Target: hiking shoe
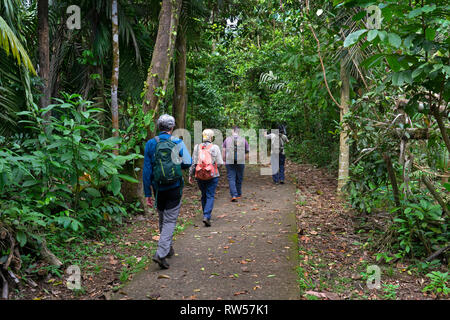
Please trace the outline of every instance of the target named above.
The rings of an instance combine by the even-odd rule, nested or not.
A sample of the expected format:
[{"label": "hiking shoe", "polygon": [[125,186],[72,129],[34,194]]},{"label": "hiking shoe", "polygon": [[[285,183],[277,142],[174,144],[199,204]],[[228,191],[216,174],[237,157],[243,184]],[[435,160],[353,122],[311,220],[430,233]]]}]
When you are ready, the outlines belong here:
[{"label": "hiking shoe", "polygon": [[211,225],[210,219],[208,219],[204,218],[203,221],[203,222],[205,225],[205,227],[210,227]]},{"label": "hiking shoe", "polygon": [[167,258],[169,258],[173,256],[174,254],[174,250],[172,245],[170,248],[169,254],[168,252]]},{"label": "hiking shoe", "polygon": [[281,181],[278,183],[283,184],[284,184],[284,181]]},{"label": "hiking shoe", "polygon": [[170,265],[167,262],[165,258],[161,258],[156,254],[155,254],[152,259],[153,261],[159,265],[161,269],[169,269]]},{"label": "hiking shoe", "polygon": [[232,197],[231,202],[237,202],[237,199],[239,198],[235,197]]}]

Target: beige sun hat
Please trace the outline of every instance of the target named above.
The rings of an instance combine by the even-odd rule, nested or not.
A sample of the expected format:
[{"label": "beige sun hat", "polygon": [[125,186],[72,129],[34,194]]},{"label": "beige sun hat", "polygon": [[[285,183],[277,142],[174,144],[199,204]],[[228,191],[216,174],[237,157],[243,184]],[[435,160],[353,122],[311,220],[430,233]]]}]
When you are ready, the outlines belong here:
[{"label": "beige sun hat", "polygon": [[208,142],[206,141],[212,142],[212,140],[214,136],[214,131],[211,129],[205,129],[202,133],[203,142]]}]

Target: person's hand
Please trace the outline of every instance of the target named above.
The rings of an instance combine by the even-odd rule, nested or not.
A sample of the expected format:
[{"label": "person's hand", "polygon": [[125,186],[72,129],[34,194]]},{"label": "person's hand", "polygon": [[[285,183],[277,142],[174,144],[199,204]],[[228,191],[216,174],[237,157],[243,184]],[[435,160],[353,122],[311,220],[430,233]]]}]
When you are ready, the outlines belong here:
[{"label": "person's hand", "polygon": [[153,207],[153,201],[152,197],[146,197],[146,203],[149,207]]}]

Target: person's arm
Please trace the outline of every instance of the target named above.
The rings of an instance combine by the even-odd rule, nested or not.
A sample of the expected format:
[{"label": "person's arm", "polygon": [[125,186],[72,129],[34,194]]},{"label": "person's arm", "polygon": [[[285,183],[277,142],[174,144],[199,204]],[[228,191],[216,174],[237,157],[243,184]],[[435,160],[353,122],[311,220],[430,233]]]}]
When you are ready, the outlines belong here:
[{"label": "person's arm", "polygon": [[250,149],[249,151],[249,146],[248,142],[244,137],[245,145],[245,153],[249,153]]},{"label": "person's arm", "polygon": [[223,165],[224,163],[221,153],[220,148],[218,145],[214,145],[214,147],[216,150],[216,163],[219,167],[219,165]]},{"label": "person's arm", "polygon": [[227,139],[229,138],[226,138],[223,143],[222,146],[222,158],[223,162],[226,162],[226,153]]},{"label": "person's arm", "polygon": [[198,145],[199,144],[195,145],[192,156],[192,164],[189,170],[189,181],[192,185],[193,181],[193,178],[195,173],[195,169],[198,159]]},{"label": "person's arm", "polygon": [[191,167],[192,163],[192,159],[190,153],[189,155],[189,151],[183,141],[181,141],[180,144],[180,157],[182,157],[182,161],[181,166],[182,169],[187,169]]},{"label": "person's arm", "polygon": [[152,172],[152,167],[151,163],[152,161],[151,150],[150,152],[151,147],[151,143],[150,141],[146,143],[144,154],[143,178],[144,193],[146,198],[147,205],[153,207],[152,192],[151,188],[152,184],[152,178],[151,180]]}]

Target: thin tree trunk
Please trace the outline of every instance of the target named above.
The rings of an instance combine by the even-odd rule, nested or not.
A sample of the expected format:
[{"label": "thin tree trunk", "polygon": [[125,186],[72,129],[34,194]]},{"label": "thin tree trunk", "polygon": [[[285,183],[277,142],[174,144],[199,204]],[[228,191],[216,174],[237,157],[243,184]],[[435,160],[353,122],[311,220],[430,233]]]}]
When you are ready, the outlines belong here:
[{"label": "thin tree trunk", "polygon": [[[163,0],[159,18],[159,25],[157,37],[152,57],[152,61],[149,70],[146,83],[146,91],[143,102],[143,110],[145,114],[153,110],[153,119],[155,119],[159,109],[159,104],[165,93],[167,86],[170,69],[170,62],[173,55],[174,46],[176,38],[176,34],[181,8],[182,0]],[[149,130],[149,137],[155,133]]]},{"label": "thin tree trunk", "polygon": [[390,156],[386,153],[383,153],[383,158],[385,162],[387,169],[389,178],[392,186],[394,199],[395,203],[397,207],[400,207],[400,196],[395,173]]},{"label": "thin tree trunk", "polygon": [[447,204],[435,189],[432,183],[426,176],[422,176],[422,181],[426,186],[434,198],[439,204],[442,208],[446,215],[449,216],[449,211],[447,207]]},{"label": "thin tree trunk", "polygon": [[186,44],[186,38],[184,33],[181,29],[177,35],[176,44],[176,50],[178,55],[175,67],[175,78],[174,91],[173,114],[175,119],[176,127],[179,128],[186,128],[186,120],[187,98],[186,75],[186,55],[187,51]]},{"label": "thin tree trunk", "polygon": [[119,131],[118,92],[119,70],[119,34],[118,15],[118,11],[117,0],[112,0],[112,34],[113,44],[113,64],[111,82],[111,108],[112,118],[113,136],[119,136]]},{"label": "thin tree trunk", "polygon": [[[47,107],[50,103],[49,77],[50,65],[50,59],[49,34],[48,11],[48,0],[38,0],[37,8],[38,14],[38,40],[39,62],[39,75],[43,83],[42,90],[42,95],[40,100],[40,104],[41,108]],[[51,112],[48,112],[43,116],[47,119],[49,119],[51,115]]]},{"label": "thin tree trunk", "polygon": [[440,114],[439,106],[433,105],[431,106],[431,110],[436,120],[437,120],[438,126],[441,132],[443,139],[448,151],[450,152],[450,139],[448,134],[448,130],[445,125],[443,119],[441,112]]},{"label": "thin tree trunk", "polygon": [[[337,190],[338,194],[343,194],[342,187],[347,183],[349,176],[349,153],[348,136],[346,131],[348,130],[348,126],[345,123],[340,134],[339,162],[338,181],[338,186]],[[345,66],[345,63],[341,60],[340,72],[340,76],[342,84],[341,88],[340,111],[340,121],[342,122],[346,113],[349,111],[349,97],[350,93],[349,78],[349,74]]]}]

